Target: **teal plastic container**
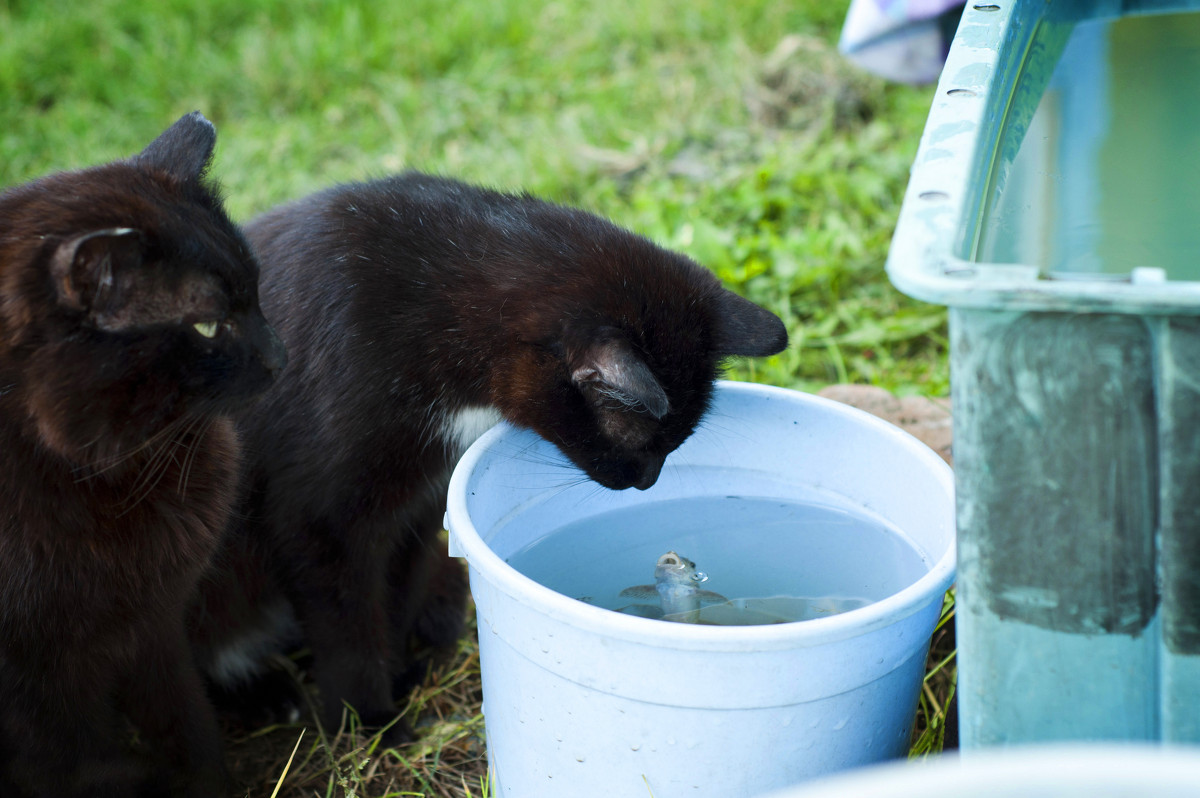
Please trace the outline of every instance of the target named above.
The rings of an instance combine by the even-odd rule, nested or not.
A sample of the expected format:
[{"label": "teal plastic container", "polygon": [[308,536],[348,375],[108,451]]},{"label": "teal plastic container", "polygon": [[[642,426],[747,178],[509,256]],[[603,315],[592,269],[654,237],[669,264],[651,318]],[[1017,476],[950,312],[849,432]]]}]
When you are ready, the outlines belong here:
[{"label": "teal plastic container", "polygon": [[1200,221],[1200,3],[1158,2],[997,2],[969,2],[947,61],[916,159],[888,262],[889,277],[906,294],[949,306],[958,534],[959,710],[962,748],[1053,740],[1152,740],[1200,743]]}]

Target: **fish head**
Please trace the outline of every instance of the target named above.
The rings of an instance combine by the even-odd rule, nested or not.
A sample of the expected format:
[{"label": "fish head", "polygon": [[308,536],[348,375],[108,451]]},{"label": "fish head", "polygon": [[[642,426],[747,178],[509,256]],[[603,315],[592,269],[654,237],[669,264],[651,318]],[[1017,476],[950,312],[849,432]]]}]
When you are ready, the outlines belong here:
[{"label": "fish head", "polygon": [[674,551],[668,551],[657,560],[655,571],[655,580],[658,585],[679,586],[694,586],[697,582],[702,581],[702,577],[698,576],[694,562]]}]

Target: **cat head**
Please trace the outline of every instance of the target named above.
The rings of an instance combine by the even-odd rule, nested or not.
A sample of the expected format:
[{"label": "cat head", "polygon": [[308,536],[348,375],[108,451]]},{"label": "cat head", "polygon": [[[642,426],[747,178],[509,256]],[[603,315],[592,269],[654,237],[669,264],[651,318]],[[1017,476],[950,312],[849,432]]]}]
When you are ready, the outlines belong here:
[{"label": "cat head", "polygon": [[[687,258],[623,230],[609,245],[597,243],[578,255],[573,267],[558,271],[558,285],[545,288],[528,323],[527,345],[508,373],[516,401],[496,403],[509,420],[538,432],[599,484],[612,489],[648,488],[656,482],[666,458],[693,432],[707,410],[723,359],[734,356],[767,356],[786,348],[787,332],[779,317],[722,287],[714,275]],[[589,241],[604,242],[606,226],[590,232]]]},{"label": "cat head", "polygon": [[282,344],[261,314],[257,295],[258,266],[243,236],[224,211],[217,190],[205,177],[215,143],[214,127],[198,113],[185,115],[133,158],[94,168],[52,175],[0,194],[0,390],[9,382],[16,386],[45,444],[65,456],[86,461],[136,446],[167,424],[186,416],[210,416],[229,413],[265,389],[286,362]]}]

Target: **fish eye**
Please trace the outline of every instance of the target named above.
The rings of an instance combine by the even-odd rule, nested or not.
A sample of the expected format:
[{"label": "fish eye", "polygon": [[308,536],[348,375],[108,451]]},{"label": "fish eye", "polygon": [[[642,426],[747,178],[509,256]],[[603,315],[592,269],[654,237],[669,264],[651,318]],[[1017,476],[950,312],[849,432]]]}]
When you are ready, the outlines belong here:
[{"label": "fish eye", "polygon": [[197,322],[192,325],[194,330],[204,338],[211,339],[215,337],[219,328],[218,322],[209,320],[205,321]]}]

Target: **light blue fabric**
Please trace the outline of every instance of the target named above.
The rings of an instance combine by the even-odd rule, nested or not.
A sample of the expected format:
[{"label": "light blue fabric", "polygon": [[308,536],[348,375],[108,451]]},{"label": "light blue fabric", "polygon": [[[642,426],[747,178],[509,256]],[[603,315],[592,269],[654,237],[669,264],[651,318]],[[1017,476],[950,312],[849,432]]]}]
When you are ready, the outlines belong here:
[{"label": "light blue fabric", "polygon": [[872,73],[891,80],[909,83],[925,83],[935,81],[940,74],[949,46],[949,37],[946,31],[947,15],[964,5],[960,0],[851,0],[838,48],[852,62]]}]

